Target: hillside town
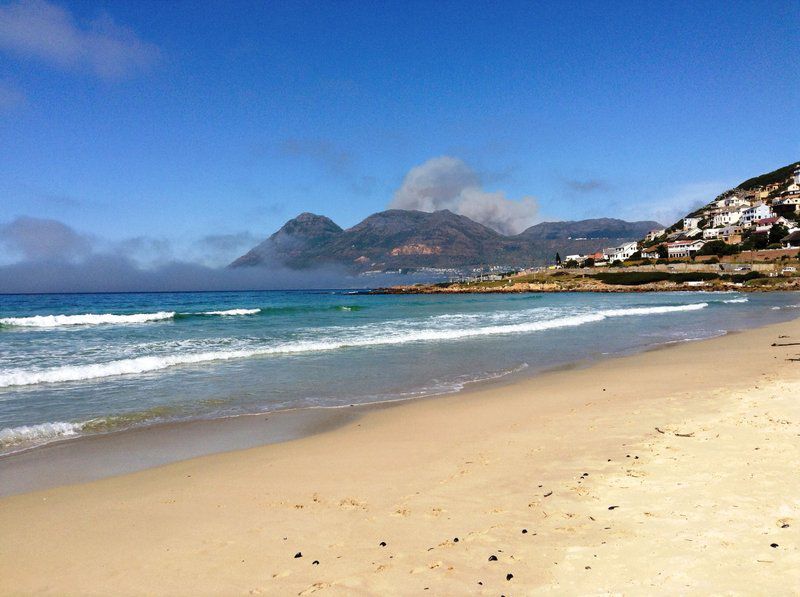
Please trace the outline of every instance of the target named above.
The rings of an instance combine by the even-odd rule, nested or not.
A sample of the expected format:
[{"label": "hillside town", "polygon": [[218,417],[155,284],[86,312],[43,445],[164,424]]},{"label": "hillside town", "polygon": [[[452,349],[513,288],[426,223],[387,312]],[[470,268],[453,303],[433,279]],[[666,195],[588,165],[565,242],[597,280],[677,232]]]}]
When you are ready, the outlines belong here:
[{"label": "hillside town", "polygon": [[628,262],[706,260],[747,253],[748,258],[760,260],[778,259],[800,248],[800,162],[746,182],[736,188],[725,192],[704,207],[689,214],[668,228],[651,230],[643,239],[607,248],[590,255],[567,255],[562,262],[568,267],[598,267],[624,264]]}]

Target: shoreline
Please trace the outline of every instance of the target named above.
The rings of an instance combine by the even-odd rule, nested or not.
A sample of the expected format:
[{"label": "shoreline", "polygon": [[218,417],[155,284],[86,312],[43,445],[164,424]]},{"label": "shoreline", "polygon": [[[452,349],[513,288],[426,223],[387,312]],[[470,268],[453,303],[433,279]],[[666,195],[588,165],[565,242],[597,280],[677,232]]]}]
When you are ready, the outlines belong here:
[{"label": "shoreline", "polygon": [[307,437],[348,424],[376,409],[392,408],[409,402],[431,400],[491,389],[500,390],[505,386],[530,382],[543,375],[590,368],[603,362],[649,352],[671,349],[686,343],[700,342],[744,332],[742,330],[726,330],[722,334],[657,343],[643,347],[634,347],[615,353],[600,353],[577,360],[529,371],[527,366],[496,376],[466,382],[460,389],[345,405],[327,406],[308,406],[226,416],[159,422],[96,433],[62,437],[43,443],[0,454],[0,478],[13,479],[0,485],[0,498],[13,495],[99,480],[204,456],[271,445]]},{"label": "shoreline", "polygon": [[794,473],[800,463],[797,441],[800,406],[791,398],[800,392],[800,366],[785,359],[797,358],[798,347],[785,345],[800,340],[800,319],[603,361],[585,368],[550,372],[528,380],[376,409],[320,433],[276,444],[200,457],[120,476],[0,499],[0,592],[141,593],[371,593],[430,591],[434,594],[549,591],[564,592],[748,592],[747,587],[781,592],[796,584],[800,550],[800,481]]}]

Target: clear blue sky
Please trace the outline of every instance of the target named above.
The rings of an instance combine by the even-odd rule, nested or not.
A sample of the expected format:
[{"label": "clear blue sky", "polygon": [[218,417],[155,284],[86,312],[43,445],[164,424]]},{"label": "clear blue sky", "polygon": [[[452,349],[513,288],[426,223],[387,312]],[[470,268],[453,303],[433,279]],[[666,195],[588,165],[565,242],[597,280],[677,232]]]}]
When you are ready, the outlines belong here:
[{"label": "clear blue sky", "polygon": [[487,192],[501,191],[510,199],[537,198],[539,219],[573,219],[602,216],[663,220],[741,180],[800,158],[800,1],[765,2],[268,2],[74,2],[37,0],[0,4],[0,225],[20,216],[56,219],[105,243],[143,236],[184,247],[207,235],[239,235],[242,244],[264,237],[302,210],[326,214],[345,228],[389,204],[409,170],[441,155],[466,162]]}]

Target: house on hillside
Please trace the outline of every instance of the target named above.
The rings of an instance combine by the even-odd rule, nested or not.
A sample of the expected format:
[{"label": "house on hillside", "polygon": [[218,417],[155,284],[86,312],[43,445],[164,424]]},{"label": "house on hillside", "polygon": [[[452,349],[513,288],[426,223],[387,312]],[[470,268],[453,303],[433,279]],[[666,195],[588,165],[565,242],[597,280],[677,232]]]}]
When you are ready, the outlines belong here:
[{"label": "house on hillside", "polygon": [[692,230],[698,228],[700,221],[701,223],[701,218],[697,217],[684,217],[683,220],[683,230],[686,231]]},{"label": "house on hillside", "polygon": [[735,209],[749,206],[750,202],[744,197],[737,194],[733,194],[719,199],[715,201],[710,209],[716,213],[719,213],[726,210]]},{"label": "house on hillside", "polygon": [[742,242],[743,227],[736,225],[726,227],[721,230],[718,238],[729,244],[737,244]]},{"label": "house on hillside", "polygon": [[714,240],[718,238],[723,228],[721,227],[715,227],[713,228],[707,228],[703,230],[702,238],[705,240]]},{"label": "house on hillside", "polygon": [[695,254],[702,248],[705,243],[703,240],[695,240],[691,241],[678,241],[667,244],[668,256],[671,258],[688,258]]},{"label": "house on hillside", "polygon": [[657,247],[653,247],[653,248],[642,250],[641,255],[643,259],[658,259],[659,257]]},{"label": "house on hillside", "polygon": [[712,227],[717,228],[726,227],[739,222],[742,216],[742,210],[739,208],[725,208],[713,217]]},{"label": "house on hillside", "polygon": [[781,242],[784,248],[790,249],[791,248],[796,248],[800,247],[800,229],[794,232],[781,239]]},{"label": "house on hillside", "polygon": [[666,229],[660,229],[651,230],[645,237],[646,242],[651,242],[666,233]]},{"label": "house on hillside", "polygon": [[755,221],[769,218],[774,215],[770,207],[763,203],[759,203],[743,210],[739,221],[743,227],[750,227]]},{"label": "house on hillside", "polygon": [[632,256],[638,251],[638,242],[632,241],[623,244],[617,247],[609,248],[603,251],[607,259],[612,262],[616,260],[623,261],[630,258]]},{"label": "house on hillside", "polygon": [[758,233],[768,233],[774,225],[781,225],[787,227],[787,228],[791,226],[791,222],[782,217],[774,216],[774,217],[758,220],[754,222],[755,230]]}]

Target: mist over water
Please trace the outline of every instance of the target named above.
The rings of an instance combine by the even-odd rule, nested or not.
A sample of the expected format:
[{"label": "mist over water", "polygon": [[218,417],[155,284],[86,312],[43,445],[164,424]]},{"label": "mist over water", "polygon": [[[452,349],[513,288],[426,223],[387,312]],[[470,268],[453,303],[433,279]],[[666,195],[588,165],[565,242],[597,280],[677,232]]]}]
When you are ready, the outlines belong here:
[{"label": "mist over water", "polygon": [[712,293],[368,296],[339,291],[250,291],[244,292],[0,296],[0,452],[15,450],[55,439],[165,421],[223,416],[316,406],[332,407],[456,391],[472,381],[532,373],[567,363],[639,350],[663,343],[698,339],[797,316],[797,298],[790,294],[716,294]]}]

